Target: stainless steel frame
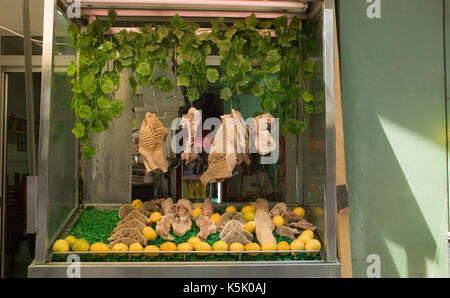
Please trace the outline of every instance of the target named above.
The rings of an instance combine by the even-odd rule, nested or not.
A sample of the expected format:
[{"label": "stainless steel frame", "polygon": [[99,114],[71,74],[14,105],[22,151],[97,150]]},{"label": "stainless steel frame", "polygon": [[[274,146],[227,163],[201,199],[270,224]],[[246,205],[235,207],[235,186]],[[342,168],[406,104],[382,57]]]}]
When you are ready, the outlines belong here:
[{"label": "stainless steel frame", "polygon": [[[322,4],[323,18],[323,30],[322,34],[325,94],[326,128],[326,174],[325,203],[324,248],[323,260],[319,261],[261,262],[173,262],[163,263],[159,262],[91,263],[80,263],[81,277],[252,277],[340,277],[340,267],[336,252],[336,210],[335,177],[335,109],[334,86],[334,19],[334,5],[333,0],[323,0]],[[28,272],[30,277],[65,277],[71,263],[56,263],[50,262],[48,257],[49,241],[47,233],[48,218],[49,180],[48,174],[49,164],[49,143],[50,101],[53,66],[53,39],[55,16],[57,9],[57,0],[45,0],[44,15],[44,42],[42,66],[41,114],[40,148],[39,155],[38,204],[38,230],[36,248],[36,258],[30,266]],[[67,226],[71,224],[75,218],[77,211],[73,210],[73,216],[65,221],[63,225]],[[60,231],[65,230],[62,225]]]}]

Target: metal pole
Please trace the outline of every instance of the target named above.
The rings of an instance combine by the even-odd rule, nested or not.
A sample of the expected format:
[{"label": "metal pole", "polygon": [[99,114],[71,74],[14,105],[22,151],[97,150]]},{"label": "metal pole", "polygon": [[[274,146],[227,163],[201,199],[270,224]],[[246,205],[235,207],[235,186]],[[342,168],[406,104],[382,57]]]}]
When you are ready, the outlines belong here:
[{"label": "metal pole", "polygon": [[46,262],[48,246],[49,245],[47,232],[48,218],[48,179],[49,157],[50,121],[51,81],[52,83],[53,59],[53,48],[54,24],[57,4],[55,0],[45,0],[44,5],[43,47],[42,62],[41,102],[40,113],[41,116],[40,121],[39,163],[38,195],[37,212],[37,227],[35,261],[36,264],[43,264]]},{"label": "metal pole", "polygon": [[26,102],[27,124],[27,136],[28,156],[29,176],[36,176],[36,155],[35,132],[34,102],[33,93],[32,57],[32,48],[30,28],[30,23],[29,0],[22,0],[23,23],[24,33],[24,40],[23,38],[24,46],[25,70],[25,80]]},{"label": "metal pole", "polygon": [[324,0],[323,25],[323,50],[324,70],[326,122],[326,183],[325,230],[325,248],[327,261],[332,262],[336,261],[337,256],[336,249],[336,158],[336,131],[335,127],[336,123],[335,100],[334,63],[334,0]]}]

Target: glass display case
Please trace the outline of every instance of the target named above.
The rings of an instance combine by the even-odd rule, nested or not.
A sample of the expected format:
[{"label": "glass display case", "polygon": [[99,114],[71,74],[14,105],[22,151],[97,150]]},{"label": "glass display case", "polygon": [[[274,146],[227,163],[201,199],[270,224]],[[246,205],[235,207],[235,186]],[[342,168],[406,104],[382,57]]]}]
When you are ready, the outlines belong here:
[{"label": "glass display case", "polygon": [[[340,277],[340,265],[337,259],[336,237],[335,132],[334,64],[334,1],[291,1],[304,11],[290,11],[290,6],[283,11],[274,11],[277,1],[264,1],[266,6],[245,7],[238,3],[226,9],[210,3],[208,17],[222,10],[225,17],[241,18],[250,14],[252,10],[269,19],[282,14],[299,15],[313,30],[312,35],[316,45],[310,58],[316,62],[318,76],[309,83],[317,99],[310,113],[296,115],[306,122],[308,127],[302,135],[281,137],[283,152],[277,164],[263,165],[255,159],[255,167],[246,171],[239,169],[223,183],[202,184],[199,179],[207,167],[205,156],[188,165],[183,164],[177,154],[165,150],[169,165],[168,173],[146,176],[136,146],[140,122],[145,112],[157,113],[165,127],[170,127],[173,119],[180,116],[180,109],[187,107],[180,89],[176,88],[171,95],[175,100],[167,107],[157,101],[160,95],[151,89],[142,90],[133,95],[126,74],[120,76],[121,86],[117,92],[121,99],[127,98],[123,115],[107,130],[92,137],[97,149],[97,156],[89,160],[79,160],[79,144],[71,131],[75,121],[69,103],[71,83],[65,72],[71,61],[77,59],[75,51],[71,49],[68,28],[72,21],[83,27],[91,17],[106,17],[109,6],[114,6],[118,11],[126,7],[129,1],[89,2],[89,8],[81,2],[81,20],[67,18],[65,11],[69,5],[64,1],[48,0],[45,4],[42,91],[40,125],[39,175],[37,188],[29,191],[37,201],[37,215],[36,257],[28,270],[29,277],[65,277],[70,262],[56,262],[51,247],[55,240],[67,234],[85,210],[115,210],[123,204],[130,204],[132,199],[140,198],[144,201],[171,196],[175,200],[185,198],[197,204],[208,197],[219,209],[232,205],[239,208],[260,197],[268,199],[270,209],[278,202],[284,202],[290,207],[303,206],[306,212],[305,218],[316,226],[316,233],[323,245],[317,258],[279,260],[239,258],[235,260],[218,260],[186,261],[186,257],[176,261],[133,261],[130,255],[126,261],[84,261],[79,264],[82,277],[291,277]],[[142,1],[141,7],[133,7],[127,12],[130,22],[137,19],[143,24],[148,19],[156,20],[147,1]],[[256,111],[247,106],[245,93],[233,105],[251,114]],[[159,16],[156,21],[167,22],[168,16]],[[213,56],[209,63],[217,65]],[[254,185],[264,186],[253,190]],[[225,104],[223,111],[231,108]],[[142,101],[136,100],[141,95]]]}]

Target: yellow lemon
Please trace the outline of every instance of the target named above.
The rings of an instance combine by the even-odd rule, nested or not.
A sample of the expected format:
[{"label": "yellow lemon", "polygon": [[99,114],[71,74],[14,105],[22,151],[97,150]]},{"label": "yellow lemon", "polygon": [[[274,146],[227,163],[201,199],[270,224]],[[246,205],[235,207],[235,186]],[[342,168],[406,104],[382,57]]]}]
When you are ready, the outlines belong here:
[{"label": "yellow lemon", "polygon": [[[177,251],[177,246],[172,242],[164,242],[160,247],[160,251]],[[173,252],[169,253],[163,253],[164,256],[172,256],[176,253],[172,253]]]},{"label": "yellow lemon", "polygon": [[151,227],[146,226],[142,231],[143,236],[148,240],[155,240],[157,236],[157,235],[153,228]]},{"label": "yellow lemon", "polygon": [[[157,246],[153,245],[147,245],[144,249],[144,251],[149,252],[149,251],[152,252],[159,252],[160,250]],[[158,253],[144,253],[145,256],[150,257],[156,257],[160,254]]]},{"label": "yellow lemon", "polygon": [[250,212],[249,211],[254,213],[255,211],[255,207],[251,205],[247,205],[243,207],[242,208],[240,212],[243,214],[248,213],[246,212]]},{"label": "yellow lemon", "polygon": [[58,239],[60,240],[56,240],[53,245],[53,251],[56,252],[68,252],[70,249],[70,247],[66,240],[62,239]]},{"label": "yellow lemon", "polygon": [[253,221],[255,216],[254,212],[250,211],[246,211],[248,212],[244,213],[244,217],[247,222]]},{"label": "yellow lemon", "polygon": [[[222,241],[218,241],[214,243],[212,247],[214,251],[228,251],[228,246],[226,242]],[[216,253],[216,255],[221,255],[219,256],[226,254],[224,253]]]},{"label": "yellow lemon", "polygon": [[314,209],[313,207],[311,214],[312,212],[312,217],[315,218],[316,218],[320,217],[324,215],[324,209],[320,207],[315,207]]},{"label": "yellow lemon", "polygon": [[[236,243],[232,243],[229,247],[229,250],[232,251],[244,251],[245,249],[244,245],[240,243],[234,242]],[[235,254],[231,254],[234,255],[240,255],[237,253],[233,253]]]},{"label": "yellow lemon", "polygon": [[309,230],[304,230],[306,231],[303,231],[301,235],[306,235],[310,237],[312,239],[314,238],[314,234],[313,231]]},{"label": "yellow lemon", "polygon": [[[187,242],[183,242],[185,243],[181,243],[177,246],[177,250],[180,251],[193,251],[193,245]],[[186,253],[186,255],[191,255],[190,253]]]},{"label": "yellow lemon", "polygon": [[[99,242],[92,244],[90,247],[90,251],[110,251],[110,248],[104,243]],[[93,254],[91,255],[99,256],[103,257],[109,255],[106,253],[102,254]]]},{"label": "yellow lemon", "polygon": [[202,215],[202,209],[200,208],[194,208],[192,211],[191,215],[194,217],[198,217],[198,216]]},{"label": "yellow lemon", "polygon": [[143,206],[143,202],[139,199],[137,199],[135,200],[130,204],[136,208],[141,208]]},{"label": "yellow lemon", "polygon": [[[280,251],[290,251],[290,246],[288,242],[286,241],[282,241],[278,243],[277,248]],[[283,253],[278,253],[283,256],[289,254],[285,252]]]},{"label": "yellow lemon", "polygon": [[306,216],[305,215],[305,210],[301,207],[297,207],[293,209],[293,213],[294,213],[302,217]]},{"label": "yellow lemon", "polygon": [[151,223],[156,223],[161,220],[162,215],[161,213],[156,211],[157,212],[153,212],[150,216],[150,220],[153,222]]},{"label": "yellow lemon", "polygon": [[236,212],[236,208],[235,207],[230,205],[231,206],[228,206],[225,210],[225,212]]},{"label": "yellow lemon", "polygon": [[305,244],[310,240],[313,238],[309,237],[309,235],[303,234],[299,236],[298,239],[299,240],[301,241]]},{"label": "yellow lemon", "polygon": [[210,219],[214,221],[215,224],[217,225],[219,221],[221,216],[220,215],[219,213],[213,213],[215,214],[211,215]]},{"label": "yellow lemon", "polygon": [[69,245],[71,248],[76,241],[77,239],[75,236],[71,235],[67,236],[64,240],[66,240],[66,241]]},{"label": "yellow lemon", "polygon": [[[206,242],[202,241],[194,246],[196,251],[211,251],[211,246]],[[202,256],[206,256],[210,254],[208,253],[199,253],[198,255]]]},{"label": "yellow lemon", "polygon": [[[276,251],[277,249],[277,244],[275,243],[266,243],[262,246],[261,250],[264,251]],[[275,253],[263,253],[263,255],[270,256],[274,254]]]},{"label": "yellow lemon", "polygon": [[190,243],[194,248],[195,246],[195,245],[201,242],[202,242],[199,238],[195,237],[192,237],[188,239],[188,243]]},{"label": "yellow lemon", "polygon": [[[143,251],[144,249],[140,243],[136,242],[132,244],[129,247],[129,251]],[[137,257],[138,257],[142,254],[138,253],[134,253],[136,254],[132,254],[132,256]]]},{"label": "yellow lemon", "polygon": [[77,239],[73,245],[72,250],[75,251],[89,251],[90,246],[89,242],[85,239]]},{"label": "yellow lemon", "polygon": [[[248,251],[260,251],[261,249],[260,245],[254,242],[250,242],[252,243],[248,243],[245,247],[245,250]],[[249,256],[256,256],[260,253],[248,253]]]},{"label": "yellow lemon", "polygon": [[[128,246],[126,244],[122,243],[117,243],[112,247],[112,251],[128,251]],[[126,254],[116,254],[119,256],[126,256]]]},{"label": "yellow lemon", "polygon": [[245,230],[251,233],[254,233],[256,226],[255,222],[254,221],[251,221],[247,222],[244,226],[244,230]]},{"label": "yellow lemon", "polygon": [[280,226],[284,225],[284,221],[285,222],[283,217],[279,215],[273,217],[273,222],[275,226]]},{"label": "yellow lemon", "polygon": [[290,245],[290,249],[293,250],[303,250],[305,249],[305,245],[304,244],[301,240],[297,239],[293,241],[292,241]]},{"label": "yellow lemon", "polygon": [[307,250],[315,250],[320,251],[321,247],[320,241],[316,239],[312,239],[307,242],[306,241],[305,248]]}]

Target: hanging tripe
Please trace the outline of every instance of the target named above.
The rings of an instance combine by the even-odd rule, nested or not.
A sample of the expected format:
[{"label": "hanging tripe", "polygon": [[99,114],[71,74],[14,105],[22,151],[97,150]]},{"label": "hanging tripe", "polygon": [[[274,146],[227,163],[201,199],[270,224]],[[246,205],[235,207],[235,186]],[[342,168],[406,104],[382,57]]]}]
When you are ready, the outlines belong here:
[{"label": "hanging tripe", "polygon": [[167,131],[156,115],[148,112],[145,114],[145,118],[142,122],[140,132],[141,136],[139,142],[139,151],[143,158],[144,164],[147,172],[155,171],[159,169],[163,171],[163,172],[167,172],[168,168],[168,162],[164,154],[163,144],[167,135]]}]

